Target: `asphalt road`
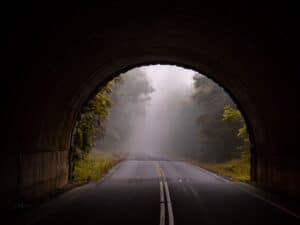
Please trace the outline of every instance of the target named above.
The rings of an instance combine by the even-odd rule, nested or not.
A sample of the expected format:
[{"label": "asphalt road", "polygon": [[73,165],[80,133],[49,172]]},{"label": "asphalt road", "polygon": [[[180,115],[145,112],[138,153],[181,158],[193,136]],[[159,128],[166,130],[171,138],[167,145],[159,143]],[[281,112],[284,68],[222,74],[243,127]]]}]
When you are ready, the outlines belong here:
[{"label": "asphalt road", "polygon": [[127,224],[134,225],[170,225],[174,224],[179,225],[199,224],[204,225],[250,225],[258,224],[271,225],[275,224],[282,225],[292,225],[300,224],[300,220],[279,206],[256,194],[253,190],[245,188],[239,184],[226,180],[207,171],[181,161],[173,161],[142,157],[132,157],[113,168],[101,181],[73,189],[47,204],[44,205],[22,219],[21,224],[27,224],[52,225],[56,224],[107,225],[114,224],[123,225]]}]

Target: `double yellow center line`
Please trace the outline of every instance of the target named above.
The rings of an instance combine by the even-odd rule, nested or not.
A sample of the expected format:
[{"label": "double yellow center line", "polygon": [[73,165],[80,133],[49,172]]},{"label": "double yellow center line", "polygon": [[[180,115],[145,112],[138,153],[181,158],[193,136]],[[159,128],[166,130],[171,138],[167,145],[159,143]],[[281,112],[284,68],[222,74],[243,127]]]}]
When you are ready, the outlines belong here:
[{"label": "double yellow center line", "polygon": [[163,170],[160,166],[158,162],[154,161],[153,162],[153,163],[156,169],[156,171],[160,180],[160,225],[165,225],[166,223],[166,205],[167,207],[168,219],[169,225],[174,225],[174,218],[171,200],[170,196],[169,189],[165,174]]}]

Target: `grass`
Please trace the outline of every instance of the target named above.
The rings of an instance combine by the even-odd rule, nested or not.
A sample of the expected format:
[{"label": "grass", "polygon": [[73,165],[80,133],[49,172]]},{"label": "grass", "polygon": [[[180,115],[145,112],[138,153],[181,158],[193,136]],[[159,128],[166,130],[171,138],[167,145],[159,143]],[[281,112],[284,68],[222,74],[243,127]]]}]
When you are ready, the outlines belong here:
[{"label": "grass", "polygon": [[85,158],[77,162],[75,166],[74,173],[74,181],[77,183],[93,181],[99,180],[102,177],[114,166],[121,161],[123,157],[119,155],[114,155],[106,153],[98,152],[100,153],[91,153]]},{"label": "grass", "polygon": [[235,159],[237,160],[232,160],[227,162],[221,163],[209,164],[201,163],[197,163],[199,166],[215,173],[223,176],[228,177],[234,180],[244,182],[249,182],[250,180],[250,164],[249,159]]}]

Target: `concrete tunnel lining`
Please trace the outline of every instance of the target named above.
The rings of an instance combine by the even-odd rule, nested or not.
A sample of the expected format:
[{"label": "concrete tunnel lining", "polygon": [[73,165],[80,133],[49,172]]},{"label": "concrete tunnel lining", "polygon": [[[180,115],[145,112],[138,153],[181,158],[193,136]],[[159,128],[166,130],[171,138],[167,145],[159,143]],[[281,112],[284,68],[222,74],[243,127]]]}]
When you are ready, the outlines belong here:
[{"label": "concrete tunnel lining", "polygon": [[[133,15],[133,9],[121,10],[117,6],[111,8],[91,9],[71,12],[67,17],[59,17],[45,24],[41,33],[32,29],[33,42],[27,47],[21,47],[27,43],[27,37],[17,39],[20,51],[31,50],[25,61],[14,60],[13,64],[24,65],[16,69],[16,75],[6,88],[18,90],[18,94],[11,94],[8,99],[16,105],[8,104],[9,117],[13,124],[7,124],[7,150],[2,160],[3,168],[15,167],[11,176],[6,178],[5,184],[2,188],[7,198],[7,202],[13,202],[19,199],[29,200],[38,198],[68,183],[68,152],[70,148],[72,130],[82,107],[99,86],[121,72],[138,65],[157,63],[175,64],[194,69],[212,78],[224,87],[238,103],[245,115],[255,147],[252,176],[257,184],[270,190],[299,197],[298,161],[299,153],[292,147],[294,142],[286,143],[290,138],[284,131],[297,126],[291,118],[299,119],[294,107],[297,76],[293,60],[285,59],[291,50],[276,34],[276,30],[263,30],[262,27],[268,23],[256,24],[259,19],[251,21],[244,17],[237,21],[232,21],[232,15],[220,14],[216,18],[208,13],[198,14],[194,8],[189,12],[178,7],[171,10],[155,10],[155,18],[151,20],[150,13],[145,10]],[[287,71],[290,75],[291,79],[281,79]],[[128,23],[124,24],[123,18],[128,18]],[[18,137],[18,141],[13,141],[14,137]],[[243,27],[246,23],[248,30]],[[21,116],[15,112],[22,112]]]}]

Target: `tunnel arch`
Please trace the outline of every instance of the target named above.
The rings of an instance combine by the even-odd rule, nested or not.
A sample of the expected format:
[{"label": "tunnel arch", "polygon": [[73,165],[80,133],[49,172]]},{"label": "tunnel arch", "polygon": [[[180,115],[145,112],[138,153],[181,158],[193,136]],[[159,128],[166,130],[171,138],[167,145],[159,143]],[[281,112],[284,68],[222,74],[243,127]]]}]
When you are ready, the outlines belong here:
[{"label": "tunnel arch", "polygon": [[[221,84],[240,105],[252,134],[252,144],[255,139],[255,168],[252,172],[255,182],[260,186],[270,190],[294,196],[300,196],[299,165],[299,151],[293,146],[297,146],[297,131],[299,126],[298,99],[299,70],[293,33],[282,25],[291,23],[276,16],[269,7],[253,8],[230,4],[219,8],[209,6],[183,5],[174,0],[174,5],[150,5],[146,8],[128,4],[106,4],[101,7],[87,8],[63,8],[56,14],[52,12],[17,10],[18,15],[11,20],[8,31],[9,40],[7,42],[8,74],[4,89],[6,98],[4,104],[6,109],[2,117],[3,127],[6,131],[3,155],[1,160],[3,183],[1,190],[7,203],[14,203],[20,199],[28,200],[38,198],[68,183],[68,155],[74,123],[84,103],[96,89],[95,84],[102,84],[118,72],[147,63],[174,63],[201,72]],[[7,176],[6,170],[11,171],[11,176]]]},{"label": "tunnel arch", "polygon": [[[116,72],[109,75],[107,79],[100,83],[95,85],[94,89],[88,94],[86,98],[81,105],[81,109],[77,111],[76,119],[73,126],[72,132],[72,137],[70,143],[70,149],[72,149],[73,138],[77,123],[80,119],[80,114],[81,116],[82,111],[89,101],[94,98],[101,88],[108,82],[119,75],[127,72],[133,69],[145,66],[161,65],[176,66],[186,69],[190,69],[203,75],[208,78],[214,82],[227,93],[241,112],[242,116],[245,121],[247,130],[249,135],[250,145],[250,169],[251,182],[255,182],[256,177],[255,176],[256,161],[255,160],[255,145],[254,134],[253,129],[250,123],[250,120],[247,114],[244,110],[242,105],[238,101],[236,97],[232,94],[230,90],[225,87],[216,79],[219,76],[213,76],[205,74],[203,69],[196,68],[192,65],[184,64],[179,62],[169,61],[161,61],[158,59],[154,61],[146,61],[138,63],[134,63],[125,67],[120,69],[116,69]],[[94,74],[100,73],[97,70]],[[71,174],[71,170],[69,173]]]}]

